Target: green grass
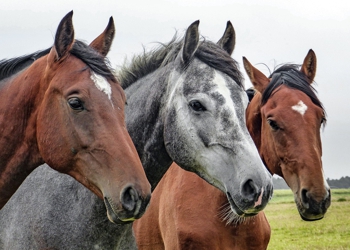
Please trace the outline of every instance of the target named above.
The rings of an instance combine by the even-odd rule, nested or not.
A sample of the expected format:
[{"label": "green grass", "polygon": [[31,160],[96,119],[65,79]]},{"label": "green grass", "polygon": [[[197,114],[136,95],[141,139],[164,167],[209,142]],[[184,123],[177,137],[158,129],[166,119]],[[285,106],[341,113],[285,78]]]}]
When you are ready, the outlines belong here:
[{"label": "green grass", "polygon": [[341,250],[350,249],[350,189],[332,189],[332,203],[325,216],[322,220],[310,222],[304,221],[299,216],[291,190],[274,190],[274,196],[264,211],[270,224],[272,232],[268,250],[324,250],[328,249],[335,250]]}]

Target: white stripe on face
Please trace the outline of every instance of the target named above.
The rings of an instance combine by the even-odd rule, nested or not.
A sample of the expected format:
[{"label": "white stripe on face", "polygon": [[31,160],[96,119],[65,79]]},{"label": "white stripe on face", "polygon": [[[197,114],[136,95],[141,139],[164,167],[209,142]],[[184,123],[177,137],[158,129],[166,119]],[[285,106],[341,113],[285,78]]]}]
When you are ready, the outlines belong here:
[{"label": "white stripe on face", "polygon": [[324,181],[324,185],[327,190],[331,189],[330,188],[326,179],[323,168],[322,169],[322,174]]},{"label": "white stripe on face", "polygon": [[91,78],[95,84],[95,85],[101,92],[105,93],[110,101],[111,101],[113,107],[113,104],[111,98],[112,90],[110,85],[107,80],[103,77],[92,73],[91,76]]},{"label": "white stripe on face", "polygon": [[296,105],[292,106],[292,109],[298,112],[303,116],[308,108],[304,103],[300,100]]},{"label": "white stripe on face", "polygon": [[235,106],[231,97],[231,93],[229,89],[226,84],[224,77],[217,72],[215,70],[215,77],[213,80],[214,83],[217,83],[218,88],[218,92],[225,98],[227,104],[227,108],[228,107],[233,111],[231,112],[235,114],[236,112],[234,108]]}]

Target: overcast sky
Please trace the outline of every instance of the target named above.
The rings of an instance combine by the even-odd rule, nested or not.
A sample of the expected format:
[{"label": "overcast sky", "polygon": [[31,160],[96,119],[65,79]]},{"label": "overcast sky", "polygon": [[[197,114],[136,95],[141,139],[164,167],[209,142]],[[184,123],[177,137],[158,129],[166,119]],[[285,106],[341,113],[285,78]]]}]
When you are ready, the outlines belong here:
[{"label": "overcast sky", "polygon": [[[73,21],[76,37],[89,43],[104,30],[110,16],[114,17],[116,28],[116,35],[109,57],[114,67],[122,64],[125,58],[142,52],[142,44],[151,49],[155,42],[168,42],[173,36],[176,30],[182,35],[184,30],[195,20],[200,20],[200,33],[209,40],[216,41],[222,36],[228,20],[234,25],[236,32],[236,46],[233,56],[242,66],[242,56],[246,56],[250,62],[266,74],[268,74],[266,67],[257,63],[266,63],[272,70],[275,65],[288,62],[301,64],[310,47],[316,52],[318,63],[315,86],[328,114],[328,124],[322,133],[323,145],[323,164],[326,176],[332,179],[350,175],[349,159],[350,155],[350,81],[348,80],[350,71],[350,2],[342,0],[296,0],[292,1],[270,0],[266,1],[256,0],[141,0],[61,0],[57,1],[31,0],[2,0],[0,6],[0,58],[9,58],[48,48],[52,45],[57,26],[64,15],[73,10]],[[245,74],[247,88],[251,85]]]}]

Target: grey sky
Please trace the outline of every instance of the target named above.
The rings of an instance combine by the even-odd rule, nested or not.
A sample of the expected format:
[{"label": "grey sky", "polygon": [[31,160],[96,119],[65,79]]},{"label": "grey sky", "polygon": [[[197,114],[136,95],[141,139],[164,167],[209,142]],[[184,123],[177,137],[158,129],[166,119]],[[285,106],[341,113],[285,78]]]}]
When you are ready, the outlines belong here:
[{"label": "grey sky", "polygon": [[[315,51],[318,61],[315,86],[328,114],[328,124],[322,133],[323,145],[323,163],[326,177],[337,178],[350,175],[350,168],[347,156],[350,156],[350,118],[349,114],[350,100],[350,84],[348,80],[350,51],[350,2],[342,0],[299,0],[291,1],[269,0],[265,1],[257,0],[147,0],[100,0],[96,1],[84,0],[65,0],[55,1],[33,0],[2,0],[0,6],[0,58],[10,58],[50,47],[58,24],[62,17],[71,10],[74,10],[73,20],[77,38],[90,42],[104,30],[110,16],[114,17],[117,32],[109,57],[113,66],[121,65],[125,57],[129,58],[134,54],[141,53],[143,44],[148,48],[153,48],[155,42],[168,42],[177,30],[181,36],[184,30],[194,21],[200,19],[200,34],[211,40],[216,41],[222,36],[228,19],[234,25],[236,32],[236,46],[233,56],[242,66],[242,56],[246,56],[250,62],[266,74],[268,74],[266,67],[257,63],[266,63],[272,70],[275,65],[288,62],[301,63],[311,47]],[[251,85],[245,74],[247,88]]]}]

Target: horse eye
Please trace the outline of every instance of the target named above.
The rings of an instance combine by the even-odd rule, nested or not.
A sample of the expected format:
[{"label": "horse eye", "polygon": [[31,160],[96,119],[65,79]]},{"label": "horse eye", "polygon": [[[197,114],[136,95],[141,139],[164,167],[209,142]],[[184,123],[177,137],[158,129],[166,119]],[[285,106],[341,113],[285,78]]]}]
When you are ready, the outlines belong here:
[{"label": "horse eye", "polygon": [[281,128],[277,125],[276,121],[269,119],[267,119],[267,121],[270,126],[273,130],[277,130]]},{"label": "horse eye", "polygon": [[204,111],[206,111],[206,108],[198,101],[191,101],[189,104],[191,108],[195,111],[199,112]]},{"label": "horse eye", "polygon": [[322,117],[321,124],[324,124],[327,120],[325,117]]},{"label": "horse eye", "polygon": [[78,110],[80,111],[84,110],[84,107],[82,102],[79,98],[75,97],[71,98],[68,101],[69,106],[74,110]]}]

